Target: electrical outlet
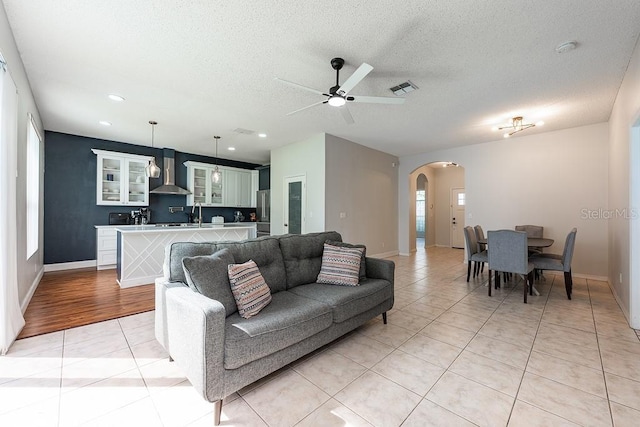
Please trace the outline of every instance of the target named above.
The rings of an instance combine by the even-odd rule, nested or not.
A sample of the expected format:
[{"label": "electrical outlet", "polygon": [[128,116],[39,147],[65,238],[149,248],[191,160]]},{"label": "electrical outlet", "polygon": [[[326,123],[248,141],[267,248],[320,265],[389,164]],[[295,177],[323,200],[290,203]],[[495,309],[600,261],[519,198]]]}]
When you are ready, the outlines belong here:
[{"label": "electrical outlet", "polygon": [[619,274],[619,283],[622,284],[623,282],[623,276],[621,272]]},{"label": "electrical outlet", "polygon": [[339,216],[341,220],[342,219],[345,219],[347,216],[346,212],[340,212]]}]

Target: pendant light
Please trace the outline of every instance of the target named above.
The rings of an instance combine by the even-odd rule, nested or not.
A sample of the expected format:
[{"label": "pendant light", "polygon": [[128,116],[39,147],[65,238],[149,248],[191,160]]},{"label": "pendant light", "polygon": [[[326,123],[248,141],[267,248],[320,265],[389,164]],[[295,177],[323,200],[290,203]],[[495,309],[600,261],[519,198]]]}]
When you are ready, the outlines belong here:
[{"label": "pendant light", "polygon": [[221,137],[219,136],[214,136],[215,141],[216,145],[215,153],[216,163],[214,170],[212,173],[211,178],[213,183],[219,183],[221,179],[221,173],[219,169],[217,164],[218,156],[218,142]]},{"label": "pendant light", "polygon": [[[146,176],[153,178],[159,178],[161,170],[157,165],[155,161],[155,155],[150,161],[150,162],[145,168],[145,172]],[[154,128],[158,123],[152,120],[148,122],[152,127],[152,132],[151,143],[152,148],[154,148]]]}]

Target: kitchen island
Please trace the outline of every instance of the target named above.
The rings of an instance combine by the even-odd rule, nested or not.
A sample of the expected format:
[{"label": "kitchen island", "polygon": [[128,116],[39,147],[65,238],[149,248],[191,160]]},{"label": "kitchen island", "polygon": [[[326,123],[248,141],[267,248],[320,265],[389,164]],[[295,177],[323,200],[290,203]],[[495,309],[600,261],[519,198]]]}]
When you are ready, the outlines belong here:
[{"label": "kitchen island", "polygon": [[157,225],[125,226],[117,228],[117,282],[123,288],[154,283],[155,279],[163,275],[163,267],[165,247],[174,242],[195,242],[238,241],[256,237],[256,227],[254,223],[230,223],[228,224],[190,224],[186,226],[161,226]]}]

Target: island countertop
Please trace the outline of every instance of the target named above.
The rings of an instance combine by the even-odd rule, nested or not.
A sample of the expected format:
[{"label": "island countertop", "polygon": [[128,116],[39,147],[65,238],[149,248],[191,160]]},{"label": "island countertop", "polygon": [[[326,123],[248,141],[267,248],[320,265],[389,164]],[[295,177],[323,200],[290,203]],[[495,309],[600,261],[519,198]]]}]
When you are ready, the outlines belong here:
[{"label": "island countertop", "polygon": [[[192,232],[198,230],[221,230],[233,228],[235,230],[247,229],[250,230],[255,230],[256,226],[255,223],[236,223],[214,224],[207,223],[199,226],[198,224],[192,224],[176,226],[154,225],[138,225],[116,226],[116,228],[119,232],[126,233],[136,233],[159,232]],[[250,236],[256,233],[249,233]]]}]

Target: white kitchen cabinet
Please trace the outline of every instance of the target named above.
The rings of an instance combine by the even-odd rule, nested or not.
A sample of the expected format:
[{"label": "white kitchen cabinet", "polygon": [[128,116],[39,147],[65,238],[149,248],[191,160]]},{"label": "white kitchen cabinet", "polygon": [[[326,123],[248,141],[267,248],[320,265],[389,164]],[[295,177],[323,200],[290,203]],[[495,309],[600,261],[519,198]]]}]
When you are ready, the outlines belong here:
[{"label": "white kitchen cabinet", "polygon": [[96,227],[96,260],[97,270],[115,268],[117,261],[117,231],[115,226],[106,226],[102,227]]},{"label": "white kitchen cabinet", "polygon": [[187,196],[187,205],[192,206],[196,203],[200,203],[204,207],[210,207],[214,206],[223,207],[248,207],[255,206],[255,191],[253,190],[254,180],[253,176],[255,171],[257,177],[257,171],[228,167],[218,166],[221,176],[220,182],[215,184],[212,180],[212,174],[215,169],[215,165],[191,161],[188,161],[183,164],[187,167],[187,187],[193,193]]},{"label": "white kitchen cabinet", "polygon": [[215,169],[215,165],[208,164],[190,161],[183,163],[187,168],[187,188],[192,192],[187,197],[187,205],[192,206],[196,203],[209,207],[214,206],[224,206],[224,183],[226,179],[226,172],[223,168],[219,167],[221,178],[218,183],[214,183],[212,179],[212,174]]},{"label": "white kitchen cabinet", "polygon": [[250,207],[257,207],[257,192],[259,189],[259,173],[256,169],[255,171],[251,171],[251,186],[250,203]]},{"label": "white kitchen cabinet", "polygon": [[149,206],[149,185],[148,178],[145,173],[145,169],[152,157],[91,149],[97,156],[96,195],[96,204],[101,205],[116,205]]},{"label": "white kitchen cabinet", "polygon": [[251,171],[238,169],[228,169],[225,184],[225,206],[230,207],[249,207],[251,202]]}]

